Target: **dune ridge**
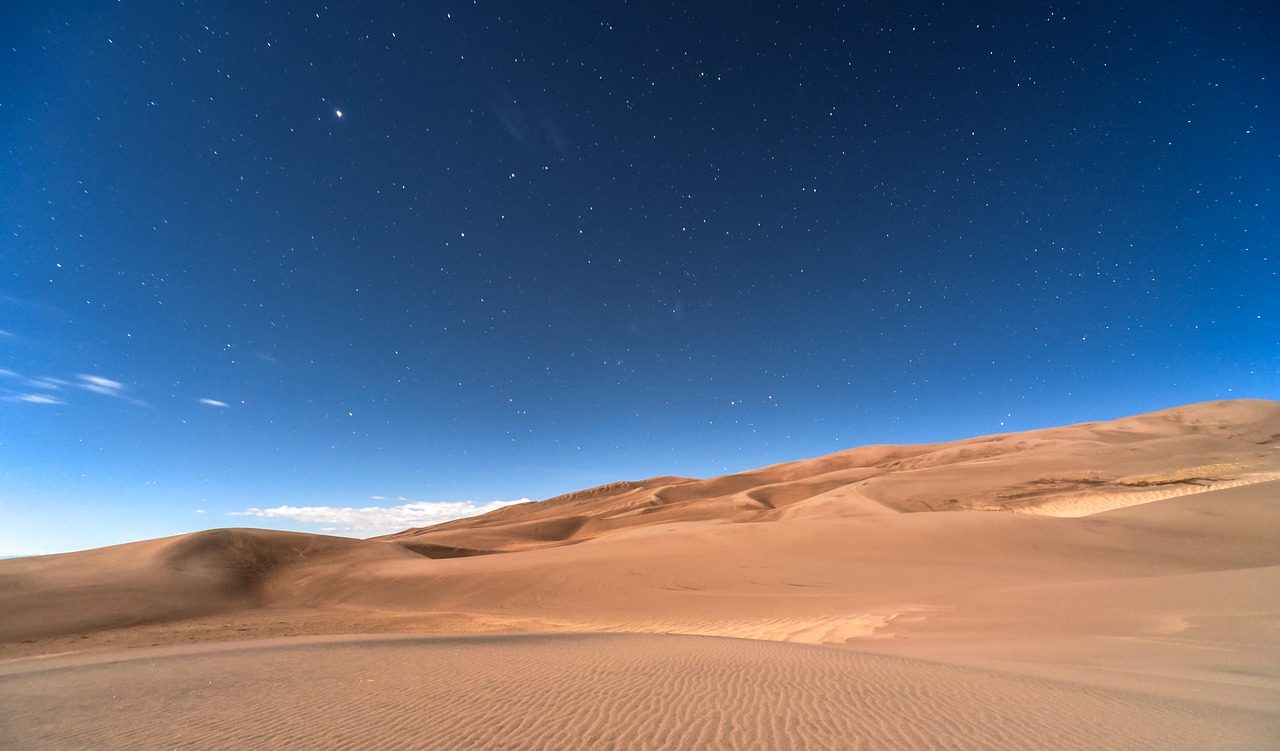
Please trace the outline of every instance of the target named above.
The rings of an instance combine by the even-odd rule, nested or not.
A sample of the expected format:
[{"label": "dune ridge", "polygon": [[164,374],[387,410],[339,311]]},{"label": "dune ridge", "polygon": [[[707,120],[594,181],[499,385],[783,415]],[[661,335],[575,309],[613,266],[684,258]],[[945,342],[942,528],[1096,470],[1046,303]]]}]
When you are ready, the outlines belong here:
[{"label": "dune ridge", "polygon": [[[672,477],[615,483],[427,528],[411,529],[381,538],[420,550],[429,545],[488,553],[558,546],[674,521],[771,521],[782,515],[804,514],[796,507],[823,498],[818,515],[971,510],[1078,516],[1230,485],[1234,482],[1263,482],[1280,468],[1276,447],[1280,405],[1260,399],[1192,405],[1111,421],[913,446],[867,446],[819,457],[706,480]],[[1135,492],[1135,483],[1144,478],[1170,478],[1161,492]],[[844,503],[833,503],[833,491],[843,491]],[[1205,468],[1204,477],[1186,471]]]}]

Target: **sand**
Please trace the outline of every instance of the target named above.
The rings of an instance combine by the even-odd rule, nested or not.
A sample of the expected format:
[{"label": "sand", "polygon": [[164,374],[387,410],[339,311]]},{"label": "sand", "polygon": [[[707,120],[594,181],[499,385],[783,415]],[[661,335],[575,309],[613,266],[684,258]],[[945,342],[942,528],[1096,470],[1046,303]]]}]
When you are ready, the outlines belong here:
[{"label": "sand", "polygon": [[82,748],[113,749],[165,748],[308,749],[324,748],[765,749],[885,748],[1072,749],[1266,748],[1273,740],[1264,713],[1242,711],[929,662],[804,645],[709,637],[628,635],[509,635],[234,645],[232,649],[137,652],[116,663],[82,664],[0,677],[5,699],[0,715],[10,734],[9,749]]},{"label": "sand", "polygon": [[0,748],[1271,748],[1280,740],[1280,402],[1242,400],[1195,405],[1120,420],[926,446],[869,447],[710,480],[665,477],[612,485],[376,541],[255,530],[221,530],[57,556],[0,562]]}]

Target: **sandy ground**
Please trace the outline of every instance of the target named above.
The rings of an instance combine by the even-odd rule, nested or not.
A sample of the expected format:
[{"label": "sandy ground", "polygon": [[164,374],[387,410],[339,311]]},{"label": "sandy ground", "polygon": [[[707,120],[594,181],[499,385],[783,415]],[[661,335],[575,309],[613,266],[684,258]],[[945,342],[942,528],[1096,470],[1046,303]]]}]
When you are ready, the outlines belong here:
[{"label": "sandy ground", "polygon": [[710,480],[668,478],[617,484],[436,527],[368,541],[256,530],[221,530],[65,555],[0,562],[0,748],[1276,748],[1280,737],[1280,403],[1238,401],[1203,404],[1115,421],[927,446],[872,447]]},{"label": "sandy ground", "polygon": [[901,749],[1071,749],[1274,748],[1269,716],[1260,713],[923,661],[805,645],[712,637],[566,634],[451,637],[234,645],[229,648],[137,651],[114,663],[63,662],[65,666],[0,677],[6,700],[0,707],[10,749],[80,748],[253,749],[377,748],[715,749],[866,748]]}]

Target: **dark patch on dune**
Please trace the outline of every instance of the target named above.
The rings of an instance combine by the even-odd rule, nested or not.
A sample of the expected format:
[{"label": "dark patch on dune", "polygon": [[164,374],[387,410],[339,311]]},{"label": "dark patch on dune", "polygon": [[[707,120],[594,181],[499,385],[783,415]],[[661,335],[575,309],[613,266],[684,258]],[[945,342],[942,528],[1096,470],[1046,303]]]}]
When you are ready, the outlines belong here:
[{"label": "dark patch on dune", "polygon": [[448,545],[413,541],[409,540],[406,541],[398,541],[394,543],[414,553],[430,559],[446,559],[471,557],[495,554],[503,551],[479,549]]}]

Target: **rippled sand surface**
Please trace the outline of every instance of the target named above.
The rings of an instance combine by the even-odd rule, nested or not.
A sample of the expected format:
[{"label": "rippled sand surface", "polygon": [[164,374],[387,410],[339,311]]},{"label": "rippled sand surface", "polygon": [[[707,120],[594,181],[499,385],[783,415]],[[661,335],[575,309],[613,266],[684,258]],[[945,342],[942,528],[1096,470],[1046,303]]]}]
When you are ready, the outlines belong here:
[{"label": "rippled sand surface", "polygon": [[444,637],[206,648],[134,653],[122,661],[64,667],[49,663],[24,673],[0,676],[0,715],[7,749],[421,749],[425,748],[554,749],[1072,749],[1269,748],[1277,739],[1266,715],[974,669],[818,646],[707,637],[617,634]]}]

